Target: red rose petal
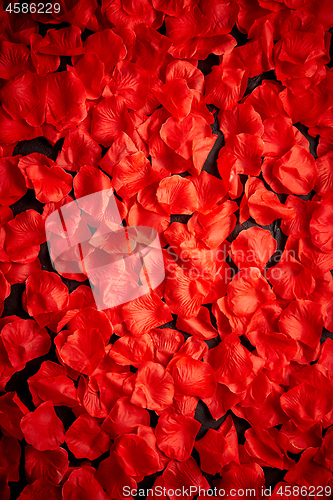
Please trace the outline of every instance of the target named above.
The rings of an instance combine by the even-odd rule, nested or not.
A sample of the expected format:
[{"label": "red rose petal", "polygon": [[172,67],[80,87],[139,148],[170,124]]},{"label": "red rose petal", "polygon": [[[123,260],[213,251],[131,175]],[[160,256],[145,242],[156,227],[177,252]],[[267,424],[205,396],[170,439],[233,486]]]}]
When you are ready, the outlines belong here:
[{"label": "red rose petal", "polygon": [[62,500],[89,500],[92,496],[97,500],[109,500],[109,498],[96,478],[96,470],[88,466],[84,466],[76,470],[73,471],[63,486],[62,493]]},{"label": "red rose petal", "polygon": [[56,415],[53,404],[49,401],[43,403],[33,412],[27,413],[22,419],[20,425],[27,443],[31,444],[37,451],[55,450],[63,443],[65,438],[64,429],[62,422]]},{"label": "red rose petal", "polygon": [[53,484],[59,484],[63,477],[69,465],[68,456],[67,451],[60,447],[53,450],[43,451],[39,451],[30,446],[26,446],[25,451],[25,469],[27,478],[31,483],[39,479],[44,478],[51,482]]},{"label": "red rose petal", "polygon": [[130,402],[138,406],[152,410],[159,411],[164,409],[172,404],[174,393],[174,381],[172,376],[165,369],[161,364],[149,361],[139,367],[134,383],[134,388]]},{"label": "red rose petal", "polygon": [[69,428],[66,432],[65,437],[65,442],[70,450],[76,458],[87,458],[90,460],[94,460],[110,449],[111,442],[108,436],[100,427],[97,421],[88,415],[82,413]]},{"label": "red rose petal", "polygon": [[164,452],[169,458],[182,462],[188,459],[191,455],[194,444],[195,437],[201,426],[199,422],[190,416],[178,416],[162,415],[159,418],[155,431],[156,432],[157,444],[160,450]]}]

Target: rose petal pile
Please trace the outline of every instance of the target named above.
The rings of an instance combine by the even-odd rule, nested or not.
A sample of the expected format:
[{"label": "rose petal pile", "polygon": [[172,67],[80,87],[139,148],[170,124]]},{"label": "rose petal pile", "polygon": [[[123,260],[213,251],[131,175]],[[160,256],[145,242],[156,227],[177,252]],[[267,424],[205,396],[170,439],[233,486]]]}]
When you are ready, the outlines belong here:
[{"label": "rose petal pile", "polygon": [[[255,488],[257,500],[265,483],[270,486],[269,470],[278,481],[272,498],[281,498],[281,486],[333,488],[333,146],[332,134],[333,82],[330,53],[333,4],[328,0],[78,0],[62,0],[59,14],[11,14],[1,4],[0,63],[0,314],[0,497],[9,500],[13,483],[21,481],[19,500],[122,500],[141,487],[164,488],[166,500],[192,499],[195,495],[175,496],[176,488],[225,489],[225,498],[235,498],[233,488]],[[79,259],[69,251],[61,254],[64,271],[56,274],[45,257],[45,219],[55,210],[78,198],[106,189],[115,193],[123,225],[152,227],[160,234],[167,277],[154,291],[115,308],[98,311],[85,273],[66,273],[66,261]],[[103,206],[81,204],[69,217],[68,232],[76,239],[94,231],[96,244],[86,251],[91,267],[117,251],[117,243],[104,236],[103,224],[110,228],[116,223],[108,199]],[[24,390],[16,381],[27,375]],[[108,279],[96,274],[95,281]]]}]

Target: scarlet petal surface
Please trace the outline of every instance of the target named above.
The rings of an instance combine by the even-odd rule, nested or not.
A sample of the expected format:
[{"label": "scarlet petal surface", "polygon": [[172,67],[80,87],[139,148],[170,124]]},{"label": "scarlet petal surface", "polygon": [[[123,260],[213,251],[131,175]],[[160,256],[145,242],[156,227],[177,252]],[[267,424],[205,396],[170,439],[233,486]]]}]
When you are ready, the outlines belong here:
[{"label": "scarlet petal surface", "polygon": [[125,465],[122,459],[115,451],[111,451],[110,456],[101,462],[98,467],[96,476],[103,487],[111,498],[116,498],[121,496],[123,492],[123,488],[125,487],[136,490],[136,481],[125,472]]},{"label": "scarlet petal surface", "polygon": [[6,298],[10,295],[11,288],[10,285],[5,277],[1,274],[0,275],[0,301],[1,299],[0,306],[0,310],[3,310],[3,303]]},{"label": "scarlet petal surface", "polygon": [[171,362],[168,367],[174,380],[175,386],[175,397],[187,396],[191,395],[206,398],[213,396],[216,388],[216,381],[214,373],[210,365],[207,363],[194,359],[188,355],[177,355]]},{"label": "scarlet petal surface", "polygon": [[44,221],[41,215],[34,210],[28,210],[17,215],[14,219],[9,221],[6,227],[5,250],[11,254],[11,259],[15,262],[26,263],[34,261],[38,254],[40,244],[45,242],[46,236],[45,237]]},{"label": "scarlet petal surface", "polygon": [[176,330],[168,328],[162,328],[160,329],[154,329],[149,332],[149,336],[150,336],[154,345],[155,351],[154,355],[155,361],[160,363],[166,366],[173,356],[179,349],[182,345],[184,341],[184,338],[182,334]]},{"label": "scarlet petal surface", "polygon": [[316,278],[324,274],[329,271],[332,267],[333,263],[333,253],[329,253],[321,251],[318,247],[313,244],[311,238],[303,238],[299,240],[299,248],[298,253],[300,262],[306,267],[310,269],[314,277]]},{"label": "scarlet petal surface", "polygon": [[65,438],[63,425],[61,420],[57,417],[52,402],[44,402],[33,412],[29,413],[22,418],[21,423],[21,427],[26,441],[39,451],[53,450],[57,449],[59,445],[63,443]]},{"label": "scarlet petal surface", "polygon": [[34,316],[48,312],[53,312],[58,310],[67,305],[69,296],[67,287],[64,285],[59,276],[54,273],[50,273],[46,271],[40,271],[29,276],[26,286],[27,300],[27,308],[30,314]]},{"label": "scarlet petal surface", "polygon": [[200,456],[200,463],[203,471],[214,475],[220,471],[222,467],[231,462],[239,463],[237,436],[236,430],[234,424],[230,415],[229,415],[218,430],[208,429],[207,433],[199,440],[195,443],[195,447],[198,451]]},{"label": "scarlet petal surface", "polygon": [[162,207],[164,208],[167,213],[180,214],[191,214],[198,208],[198,200],[196,191],[192,183],[185,178],[178,176],[174,176],[172,177],[167,177],[161,181],[157,190],[157,199]]},{"label": "scarlet petal surface", "polygon": [[[324,391],[315,388],[306,383],[302,383],[281,395],[281,406],[283,410],[292,420],[297,427],[303,431],[306,431],[312,427],[315,423],[320,421],[332,408],[332,401]],[[316,401],[316,405],[313,405],[314,397]]]},{"label": "scarlet petal surface", "polygon": [[27,380],[32,395],[33,401],[36,406],[44,401],[51,400],[55,406],[65,406],[72,407],[77,406],[78,401],[77,396],[77,392],[73,381],[67,375],[64,367],[56,363],[49,361],[42,362],[42,364],[38,372]]},{"label": "scarlet petal surface", "polygon": [[239,272],[228,286],[228,302],[232,310],[236,315],[243,316],[247,316],[252,314],[262,305],[266,302],[273,300],[275,296],[264,277],[261,274],[258,268],[250,267]]},{"label": "scarlet petal surface", "polygon": [[[179,462],[176,460],[171,461],[166,468],[163,474],[164,485],[166,488],[174,491],[179,488],[183,491],[182,488],[190,488],[190,486],[194,486],[196,490],[192,490],[191,494],[186,496],[192,500],[196,491],[200,488],[205,491],[211,488],[210,487],[208,482],[201,472],[193,457],[189,457],[185,462]],[[171,497],[171,500],[176,500],[177,497],[174,493]],[[184,495],[182,500],[186,498]]]},{"label": "scarlet petal surface", "polygon": [[186,80],[178,78],[180,79],[174,79],[167,82],[159,88],[152,91],[156,97],[161,103],[173,116],[179,120],[183,119],[190,113],[193,95],[187,85]]},{"label": "scarlet petal surface", "polygon": [[269,466],[281,469],[290,468],[294,462],[288,458],[278,446],[275,441],[276,437],[275,429],[270,431],[268,430],[262,429],[258,426],[254,426],[245,432],[246,437],[245,448],[249,455],[254,456],[259,459],[262,465],[265,463]]},{"label": "scarlet petal surface", "polygon": [[164,452],[169,458],[177,460],[181,462],[186,460],[190,457],[193,447],[196,435],[200,428],[200,423],[190,416],[181,416],[161,415],[157,424],[155,432],[156,432],[157,444],[160,450]]},{"label": "scarlet petal surface", "polygon": [[150,421],[150,417],[148,411],[130,402],[130,398],[126,396],[118,399],[109,414],[104,421],[102,427],[113,439],[118,435],[134,432],[139,425],[149,425]]},{"label": "scarlet petal surface", "polygon": [[259,492],[264,484],[264,474],[262,469],[259,465],[252,463],[249,463],[241,465],[235,465],[227,471],[224,475],[222,480],[218,484],[218,486],[222,487],[227,493],[229,495],[233,493],[235,488],[237,487],[241,489],[253,489],[257,492]]},{"label": "scarlet petal surface", "polygon": [[332,459],[332,451],[331,453],[332,447],[331,445],[332,441],[332,428],[330,428],[327,432],[319,449],[314,458],[315,461],[327,469],[331,471],[332,471],[333,466]]},{"label": "scarlet petal surface", "polygon": [[296,216],[291,219],[282,221],[282,228],[283,232],[289,236],[292,236],[296,238],[301,238],[305,237],[310,236],[309,227],[309,223],[313,212],[317,207],[317,203],[310,201],[305,201],[293,195],[287,197],[286,206],[294,208]]},{"label": "scarlet petal surface", "polygon": [[72,189],[72,179],[70,175],[65,172],[62,168],[54,166],[48,166],[44,164],[31,164],[26,170],[26,174],[35,191],[36,197],[41,203],[58,202],[64,198]]},{"label": "scarlet petal surface", "polygon": [[[90,166],[83,166],[75,177],[73,185],[76,198],[78,199],[82,197],[87,196],[92,193],[109,189],[112,189],[111,182],[109,178],[100,170]],[[84,205],[80,204],[82,208],[85,208]]]},{"label": "scarlet petal surface", "polygon": [[239,59],[233,55],[228,55],[223,58],[222,64],[218,66],[214,66],[210,74],[206,78],[206,92],[205,99],[208,104],[213,104],[220,109],[225,110],[231,109],[241,98],[245,90],[244,85],[246,77],[247,77],[245,68],[241,64]]},{"label": "scarlet petal surface", "polygon": [[127,110],[124,99],[122,97],[112,96],[114,97],[109,97],[103,100],[93,109],[91,133],[92,137],[99,143],[106,147],[110,146],[115,139],[119,136],[121,132],[126,132],[129,136],[133,131],[133,125]]},{"label": "scarlet petal surface", "polygon": [[60,348],[59,355],[62,361],[73,369],[86,374],[89,375],[94,372],[101,360],[104,354],[104,342],[101,335],[97,329],[89,329],[85,330],[77,330],[68,336],[64,345]]},{"label": "scarlet petal surface", "polygon": [[[125,57],[126,53],[126,49],[123,42],[121,37],[114,32],[114,31],[110,29],[106,29],[99,32],[93,34],[86,40],[85,47],[87,52],[96,54],[100,61],[104,64],[106,73],[110,71],[119,61]],[[115,49],[112,51],[106,51],[105,48],[107,46],[111,46]]]},{"label": "scarlet petal surface", "polygon": [[0,177],[1,181],[0,186],[0,203],[4,206],[8,206],[17,201],[26,193],[27,189],[24,180],[23,176],[17,167],[18,160],[14,157],[15,158],[0,158]]},{"label": "scarlet petal surface", "polygon": [[148,333],[138,337],[126,335],[122,338],[118,339],[113,346],[110,352],[110,356],[119,364],[127,365],[128,364],[138,367],[143,363],[147,361],[152,361],[154,357],[154,346],[151,338]]},{"label": "scarlet petal surface", "polygon": [[1,46],[0,71],[0,76],[2,79],[6,79],[10,80],[16,76],[22,73],[30,68],[29,59],[29,50],[25,44],[21,43],[12,43],[5,40],[1,42]]},{"label": "scarlet petal surface", "polygon": [[211,325],[209,311],[204,307],[200,307],[199,313],[196,317],[188,318],[178,318],[176,326],[181,330],[186,332],[192,335],[197,338],[206,340],[217,337],[218,333],[216,329]]},{"label": "scarlet petal surface", "polygon": [[261,270],[270,258],[275,252],[277,247],[277,243],[272,237],[269,231],[257,227],[253,227],[249,229],[241,232],[237,238],[231,243],[231,256],[233,260],[240,269],[247,267],[257,267]]},{"label": "scarlet petal surface", "polygon": [[64,55],[81,55],[84,51],[80,36],[82,31],[76,26],[68,26],[70,27],[63,28],[59,30],[54,29],[48,30],[46,35],[44,39],[48,44],[43,47],[40,52],[45,54],[66,56]]},{"label": "scarlet petal surface", "polygon": [[314,457],[317,448],[313,449],[309,448],[303,453],[299,462],[286,474],[285,479],[290,482],[305,485],[309,487],[313,485],[317,487],[325,484],[326,485],[331,478],[331,473],[326,468],[315,462]]},{"label": "scarlet petal surface", "polygon": [[58,166],[72,171],[78,171],[80,167],[87,165],[96,166],[101,158],[101,148],[91,137],[88,132],[80,129],[70,129],[66,135],[64,143],[60,153],[57,158],[56,163]]},{"label": "scarlet petal surface", "polygon": [[273,289],[276,294],[281,296],[282,298],[291,300],[304,298],[315,289],[315,281],[310,270],[304,267],[290,255],[286,260],[281,259],[279,263],[268,270],[266,275],[268,279],[273,286]]},{"label": "scarlet petal surface", "polygon": [[110,440],[107,434],[101,429],[96,420],[88,415],[83,414],[79,416],[75,422],[70,426],[65,435],[65,441],[71,452],[78,458],[86,458],[93,460],[97,458],[108,450],[111,444]]},{"label": "scarlet petal surface", "polygon": [[41,478],[36,480],[30,485],[25,486],[20,496],[22,500],[41,500],[45,498],[49,498],[51,500],[61,500],[62,497],[61,486],[57,486],[53,484],[45,478]]},{"label": "scarlet petal surface", "polygon": [[99,483],[95,476],[96,471],[92,467],[84,466],[79,469],[72,472],[63,487],[62,494],[63,500],[88,500],[93,495],[96,500],[108,500],[108,497],[102,487]]},{"label": "scarlet petal surface", "polygon": [[273,370],[281,370],[285,367],[287,367],[296,354],[297,350],[297,344],[294,339],[289,338],[285,334],[269,332],[265,333],[258,331],[254,331],[247,335],[250,341],[256,348],[258,353],[265,361],[265,368]]},{"label": "scarlet petal surface", "polygon": [[135,434],[125,434],[115,439],[114,448],[116,452],[122,459],[124,463],[126,473],[131,476],[143,476],[152,474],[158,470],[159,466],[158,454],[150,447],[149,447],[144,439]]},{"label": "scarlet petal surface", "polygon": [[206,500],[206,496],[240,500],[249,495],[262,500],[271,484],[272,500],[313,494],[326,496],[333,486],[333,361],[333,139],[332,0],[64,0],[58,4],[7,4],[1,7],[0,64],[0,315],[0,500],[111,500],[142,497],[170,500]]},{"label": "scarlet petal surface", "polygon": [[228,386],[233,392],[241,392],[246,388],[247,380],[251,373],[253,368],[253,363],[248,352],[241,344],[239,338],[236,334],[230,334],[216,347],[209,350],[204,359],[213,367],[217,381]]},{"label": "scarlet petal surface", "polygon": [[171,117],[161,126],[161,137],[164,142],[179,155],[186,159],[190,159],[193,149],[194,140],[201,140],[211,136],[211,131],[210,127],[204,118],[203,118],[190,112],[183,120],[179,121],[175,117]]},{"label": "scarlet petal surface", "polygon": [[69,67],[69,71],[70,71],[83,83],[86,93],[87,97],[90,99],[95,99],[99,98],[102,92],[102,81],[104,77],[104,68],[103,64],[99,59],[94,53],[89,53],[81,57],[75,65],[74,68]]},{"label": "scarlet petal surface", "polygon": [[19,319],[8,324],[2,329],[1,334],[2,341],[8,355],[8,357],[13,367],[24,367],[27,362],[38,357],[42,356],[48,352],[51,346],[51,341],[50,337],[45,329],[38,326],[35,321]]},{"label": "scarlet petal surface", "polygon": [[262,136],[264,130],[261,118],[259,114],[254,109],[250,104],[245,103],[243,104],[238,104],[229,110],[224,111],[219,114],[219,124],[225,138],[228,139],[228,137],[235,134],[246,133],[248,134]]},{"label": "scarlet petal surface", "polygon": [[295,300],[284,310],[279,321],[279,326],[281,331],[295,339],[303,342],[312,348],[316,346],[320,339],[323,326],[323,320],[321,307],[309,300]]},{"label": "scarlet petal surface", "polygon": [[303,148],[297,145],[295,145],[291,150],[278,160],[274,164],[272,171],[273,175],[282,183],[285,188],[284,192],[291,192],[297,194],[306,194],[312,190],[318,173],[315,164],[314,157]]},{"label": "scarlet petal surface", "polygon": [[293,209],[280,203],[278,197],[273,193],[265,189],[255,190],[254,195],[251,195],[248,201],[249,215],[254,218],[257,223],[263,225],[269,225],[275,220],[280,218],[287,219],[292,219],[295,213]]},{"label": "scarlet petal surface", "polygon": [[84,307],[78,312],[74,316],[68,323],[68,328],[71,330],[83,329],[87,329],[88,325],[94,324],[94,326],[99,332],[102,336],[106,344],[108,342],[111,336],[113,331],[111,322],[107,316],[103,311],[99,311],[92,307]]},{"label": "scarlet petal surface", "polygon": [[42,76],[28,72],[19,76],[7,83],[1,90],[1,97],[3,102],[3,106],[6,112],[15,120],[24,119],[31,127],[39,127],[45,122],[45,106],[47,87],[47,82]]},{"label": "scarlet petal surface", "polygon": [[326,193],[333,193],[333,164],[332,151],[328,151],[328,153],[321,156],[316,160],[316,165],[318,173],[318,177],[317,178],[315,187],[318,194],[323,195]]},{"label": "scarlet petal surface", "polygon": [[69,465],[68,456],[67,451],[60,447],[54,450],[39,451],[28,445],[25,449],[25,470],[30,483],[40,478],[44,478],[56,485],[61,481]]},{"label": "scarlet petal surface", "polygon": [[264,157],[281,157],[291,149],[296,144],[295,133],[293,128],[291,119],[283,116],[278,115],[273,118],[267,118],[263,123],[264,129],[264,133],[262,137],[264,142]]},{"label": "scarlet petal surface", "polygon": [[321,251],[329,253],[333,251],[333,203],[324,203],[314,211],[312,218],[310,222],[310,229],[311,237],[313,242]]},{"label": "scarlet petal surface", "polygon": [[162,410],[172,404],[174,393],[174,384],[173,377],[167,372],[163,366],[158,363],[151,362],[147,362],[139,368],[134,385],[134,390],[130,402],[139,406],[153,410]]},{"label": "scarlet petal surface", "polygon": [[172,312],[187,317],[193,317],[198,314],[201,306],[204,302],[209,289],[209,282],[201,277],[192,277],[177,266],[172,269],[172,271],[168,277],[165,289],[165,299]]},{"label": "scarlet petal surface", "polygon": [[0,424],[2,428],[8,435],[13,437],[17,439],[23,439],[23,434],[21,429],[20,424],[22,417],[28,413],[28,410],[23,404],[15,392],[7,392],[6,394],[0,397]]},{"label": "scarlet petal surface", "polygon": [[140,151],[123,158],[113,169],[113,179],[112,183],[118,194],[123,197],[128,198],[133,196],[146,186],[152,183],[160,177],[157,172],[153,170],[149,162],[142,152]]},{"label": "scarlet petal surface", "polygon": [[115,95],[119,95],[123,97],[128,108],[135,111],[143,107],[146,103],[148,97],[149,81],[148,73],[143,68],[128,61],[120,61],[117,65],[113,73],[111,82],[110,83],[110,89]]},{"label": "scarlet petal surface", "polygon": [[172,319],[169,307],[164,303],[159,298],[155,293],[151,293],[132,301],[124,305],[122,309],[125,323],[131,332],[135,335],[140,335],[155,327],[163,325]]},{"label": "scarlet petal surface", "polygon": [[21,454],[20,446],[18,442],[15,438],[11,437],[4,436],[1,438],[0,445],[1,455],[0,464],[1,468],[7,471],[8,475],[8,480],[13,481],[19,481],[19,466]]},{"label": "scarlet petal surface", "polygon": [[46,122],[54,126],[60,131],[68,129],[80,123],[87,115],[85,104],[86,93],[83,84],[69,72],[61,72],[54,74],[50,74],[48,78],[47,106],[46,109]]}]

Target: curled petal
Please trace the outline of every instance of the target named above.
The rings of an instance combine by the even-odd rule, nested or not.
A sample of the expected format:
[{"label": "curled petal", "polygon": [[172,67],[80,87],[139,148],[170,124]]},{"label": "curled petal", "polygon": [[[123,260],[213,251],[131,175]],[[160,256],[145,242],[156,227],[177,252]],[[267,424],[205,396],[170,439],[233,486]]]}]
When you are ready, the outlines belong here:
[{"label": "curled petal", "polygon": [[95,476],[96,472],[94,468],[88,466],[84,466],[76,470],[72,471],[69,477],[63,486],[62,493],[62,500],[89,500],[93,494],[95,500],[109,500],[109,498],[98,481]]},{"label": "curled petal", "polygon": [[174,391],[174,381],[172,376],[165,369],[161,364],[150,361],[140,367],[135,378],[134,389],[131,399],[131,403],[141,407],[153,410],[162,410],[171,405],[173,401]]},{"label": "curled petal", "polygon": [[[298,428],[303,432],[309,430],[313,425],[321,420],[332,408],[332,401],[324,391],[319,388],[315,388],[304,382],[303,383],[290,389],[285,393],[281,395],[281,406],[283,410],[291,419]],[[317,401],[314,406],[313,401]]]},{"label": "curled petal", "polygon": [[59,355],[62,361],[73,369],[88,375],[91,375],[97,367],[101,360],[104,354],[104,341],[101,335],[97,329],[93,328],[92,329],[78,330],[68,336],[66,341],[59,351]]},{"label": "curled petal", "polygon": [[151,475],[159,469],[159,458],[158,453],[149,446],[143,438],[135,434],[124,434],[116,438],[114,445],[114,450],[122,459],[125,466],[125,472],[131,476],[140,476]]},{"label": "curled petal", "polygon": [[209,350],[205,357],[205,359],[211,366],[214,370],[217,382],[226,385],[234,392],[243,392],[249,383],[253,367],[253,363],[251,359],[249,351],[241,345],[238,335],[232,333],[225,338],[218,346]]},{"label": "curled petal", "polygon": [[27,320],[19,319],[4,326],[1,332],[2,341],[8,355],[8,357],[13,367],[22,368],[27,362],[44,355],[47,354],[51,346],[51,340],[45,328],[40,328],[34,320]]},{"label": "curled petal", "polygon": [[212,367],[208,363],[193,359],[189,354],[180,354],[174,357],[168,366],[168,368],[174,380],[175,388],[175,398],[180,400],[184,396],[197,396],[201,398],[208,398],[213,396],[216,389],[216,379]]},{"label": "curled petal", "polygon": [[157,444],[160,450],[164,452],[166,456],[172,459],[175,459],[181,462],[187,460],[191,455],[194,444],[195,437],[201,426],[200,422],[189,416],[183,416],[179,415],[175,416],[167,415],[160,416],[155,430],[156,434]]},{"label": "curled petal", "polygon": [[237,266],[241,269],[245,267],[258,267],[259,269],[263,269],[266,263],[275,252],[277,247],[277,242],[271,235],[269,231],[258,227],[253,227],[243,231],[242,231],[232,243],[230,255]]},{"label": "curled petal", "polygon": [[237,436],[236,430],[232,419],[229,414],[218,430],[208,429],[207,433],[199,440],[195,443],[195,447],[199,453],[201,467],[203,471],[214,475],[220,471],[223,467],[231,462],[239,463],[239,458]]},{"label": "curled petal", "polygon": [[295,259],[291,255],[286,260],[282,259],[280,261],[277,265],[269,269],[266,274],[267,278],[273,286],[273,289],[275,293],[285,299],[291,300],[294,299],[300,299],[304,298],[314,290],[315,286],[315,281],[310,270],[304,267]]},{"label": "curled petal", "polygon": [[57,274],[44,271],[39,271],[30,275],[26,283],[26,303],[28,311],[31,316],[37,316],[41,314],[58,311],[67,305],[69,299],[69,295],[67,287],[63,283]]},{"label": "curled petal", "polygon": [[56,450],[64,441],[65,437],[63,424],[56,414],[53,405],[50,401],[41,404],[34,412],[28,413],[23,417],[20,424],[26,441],[34,447],[37,451]]},{"label": "curled petal", "polygon": [[231,282],[228,286],[227,298],[229,306],[234,313],[239,316],[250,316],[262,305],[270,301],[275,299],[275,295],[266,280],[261,274],[258,268],[250,267],[240,271]]},{"label": "curled petal", "polygon": [[78,171],[83,165],[90,165],[96,167],[101,158],[101,148],[91,137],[87,132],[81,129],[77,129],[73,128],[68,131],[64,143],[56,161],[56,165],[70,171]]},{"label": "curled petal", "polygon": [[3,206],[8,206],[14,203],[24,196],[27,190],[24,178],[18,167],[18,157],[9,157],[7,158],[0,158],[0,204]]},{"label": "curled petal", "polygon": [[282,313],[279,322],[280,331],[297,340],[301,341],[313,349],[316,346],[320,339],[324,322],[323,319],[322,307],[309,300],[294,300]]},{"label": "curled petal", "polygon": [[310,222],[310,228],[311,238],[313,242],[321,251],[329,253],[333,252],[333,203],[327,203],[323,202],[313,213],[312,218]]},{"label": "curled petal", "polygon": [[68,429],[65,435],[65,440],[68,447],[75,456],[77,458],[87,458],[90,460],[94,460],[104,453],[110,448],[111,442],[108,436],[100,427],[96,420],[88,415],[82,414],[76,420]]},{"label": "curled petal", "polygon": [[68,454],[64,449],[60,447],[54,450],[39,451],[30,446],[25,446],[25,470],[29,483],[41,478],[45,478],[53,484],[59,484],[63,477],[69,465]]},{"label": "curled petal", "polygon": [[119,435],[130,433],[134,432],[139,425],[145,426],[149,426],[150,420],[149,412],[145,409],[131,403],[129,396],[124,396],[126,397],[119,398],[106,418],[103,423],[102,428],[105,431],[113,438]]},{"label": "curled petal", "polygon": [[91,130],[92,137],[99,143],[106,147],[110,146],[118,137],[123,131],[130,136],[134,129],[132,121],[126,107],[124,99],[119,96],[113,96],[102,100],[100,103],[93,108]]}]

